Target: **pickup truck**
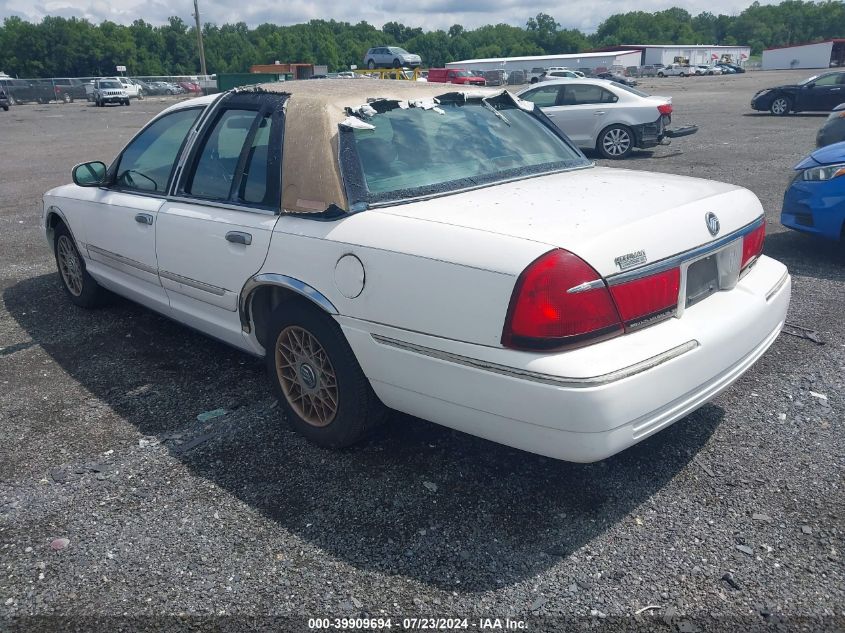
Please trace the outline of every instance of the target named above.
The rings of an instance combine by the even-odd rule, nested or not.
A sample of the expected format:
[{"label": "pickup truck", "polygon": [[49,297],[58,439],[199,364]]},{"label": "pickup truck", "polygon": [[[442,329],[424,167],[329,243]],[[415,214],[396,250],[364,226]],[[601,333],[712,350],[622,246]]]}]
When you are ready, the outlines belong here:
[{"label": "pickup truck", "polygon": [[675,64],[671,64],[658,69],[657,73],[657,77],[677,76],[681,77],[690,76],[695,74],[695,69],[688,65]]}]

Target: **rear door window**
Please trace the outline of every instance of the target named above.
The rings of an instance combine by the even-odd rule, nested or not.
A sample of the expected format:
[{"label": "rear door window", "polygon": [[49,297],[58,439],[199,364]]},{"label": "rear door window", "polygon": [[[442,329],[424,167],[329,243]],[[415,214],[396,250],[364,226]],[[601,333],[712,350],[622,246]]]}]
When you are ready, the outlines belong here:
[{"label": "rear door window", "polygon": [[551,107],[557,105],[557,100],[560,89],[560,86],[555,85],[538,88],[522,95],[521,98],[529,101],[542,108],[547,107]]},{"label": "rear door window", "polygon": [[279,203],[282,120],[279,115],[280,110],[241,108],[240,104],[221,111],[194,151],[191,161],[193,168],[187,172],[182,190],[183,195],[209,201],[278,210]]}]

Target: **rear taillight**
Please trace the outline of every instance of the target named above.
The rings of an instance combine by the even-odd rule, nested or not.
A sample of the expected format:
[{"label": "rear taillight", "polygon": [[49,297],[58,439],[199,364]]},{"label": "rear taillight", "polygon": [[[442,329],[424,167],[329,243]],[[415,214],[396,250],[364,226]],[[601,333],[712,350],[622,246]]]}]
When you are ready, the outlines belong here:
[{"label": "rear taillight", "polygon": [[625,325],[626,329],[638,325],[644,325],[662,316],[668,316],[677,308],[680,285],[680,268],[674,268],[659,273],[610,287],[610,292],[620,316]]},{"label": "rear taillight", "polygon": [[765,237],[765,220],[761,225],[743,237],[743,241],[741,269],[745,269],[749,265],[753,264],[762,253]]},{"label": "rear taillight", "polygon": [[659,105],[657,109],[661,115],[671,115],[673,111],[672,105],[670,104],[662,104],[664,105]]},{"label": "rear taillight", "polygon": [[513,292],[502,336],[502,344],[507,347],[526,349],[559,349],[610,338],[623,332],[622,324],[607,287],[600,275],[584,261],[568,251],[560,249],[549,252],[537,259],[520,275]]}]

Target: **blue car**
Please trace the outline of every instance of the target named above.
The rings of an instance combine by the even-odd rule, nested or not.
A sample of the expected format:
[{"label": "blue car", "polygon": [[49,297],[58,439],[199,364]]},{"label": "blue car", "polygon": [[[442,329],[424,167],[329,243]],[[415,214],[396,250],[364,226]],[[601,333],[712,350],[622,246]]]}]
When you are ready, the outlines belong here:
[{"label": "blue car", "polygon": [[817,150],[794,167],[796,175],[785,193],[782,207],[781,222],[784,226],[800,231],[814,234],[830,240],[845,240],[845,167],[845,142],[840,142]]}]

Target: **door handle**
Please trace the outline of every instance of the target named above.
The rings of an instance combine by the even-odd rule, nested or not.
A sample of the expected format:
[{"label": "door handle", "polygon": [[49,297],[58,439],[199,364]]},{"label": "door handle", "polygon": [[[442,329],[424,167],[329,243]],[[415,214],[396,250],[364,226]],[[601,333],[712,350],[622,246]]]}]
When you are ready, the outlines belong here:
[{"label": "door handle", "polygon": [[142,224],[153,225],[153,217],[151,214],[143,213],[139,213],[135,215],[135,221]]},{"label": "door handle", "polygon": [[593,114],[596,116],[601,116],[606,114],[606,112],[604,111],[597,111]]},{"label": "door handle", "polygon": [[231,231],[226,234],[226,240],[233,243],[242,244],[247,246],[251,244],[252,240],[251,234],[245,232],[235,231]]},{"label": "door handle", "polygon": [[834,87],[836,88],[831,88],[831,91],[838,91],[841,89],[838,87]]}]

